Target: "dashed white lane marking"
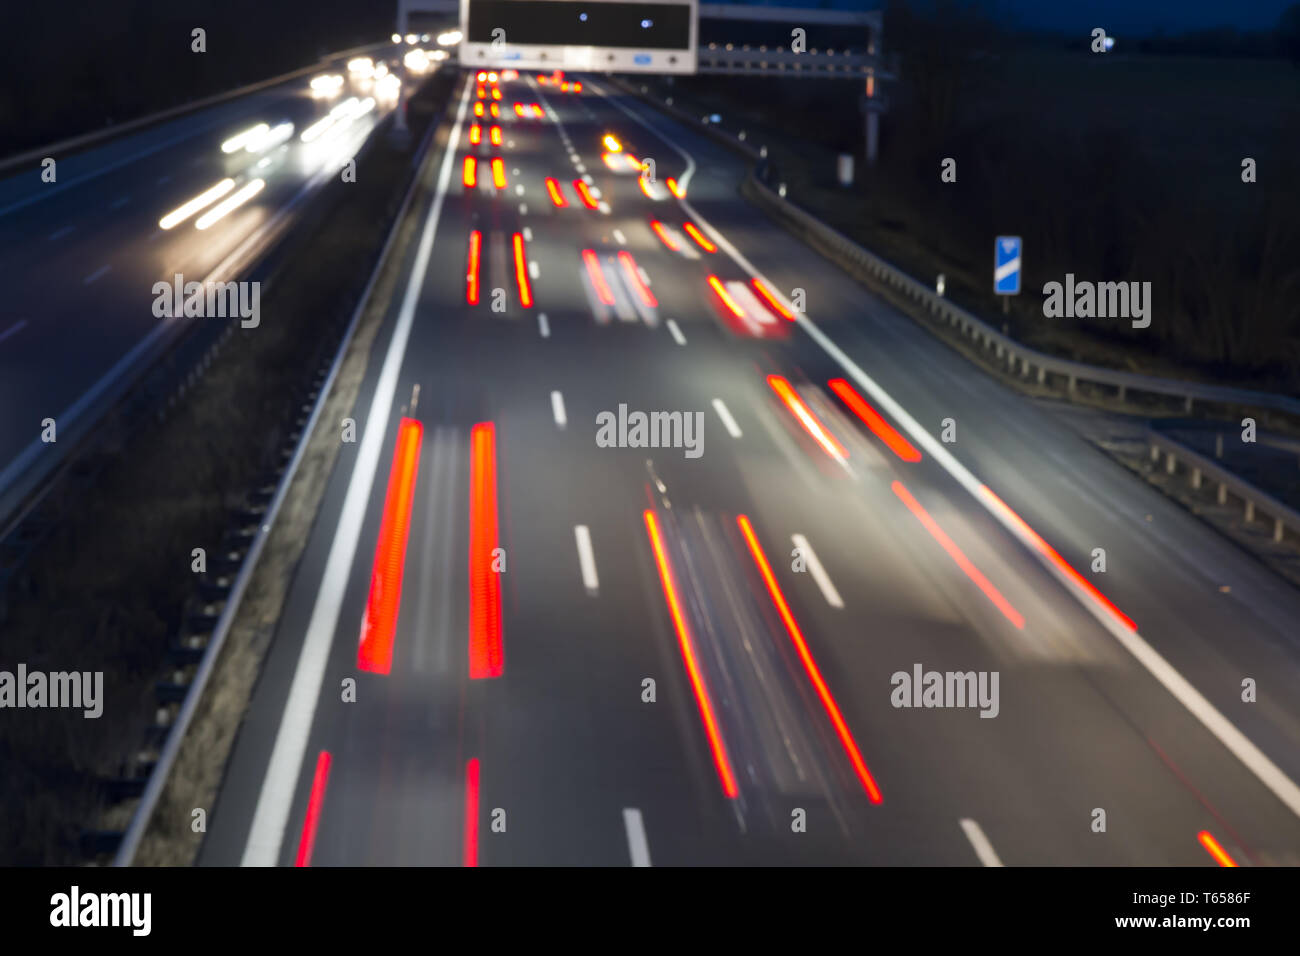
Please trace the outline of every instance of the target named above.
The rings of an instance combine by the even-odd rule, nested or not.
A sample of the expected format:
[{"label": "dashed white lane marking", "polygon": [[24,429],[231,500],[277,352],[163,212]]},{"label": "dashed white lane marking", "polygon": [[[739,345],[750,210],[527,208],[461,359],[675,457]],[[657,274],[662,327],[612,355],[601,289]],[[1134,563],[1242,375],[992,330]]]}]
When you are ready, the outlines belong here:
[{"label": "dashed white lane marking", "polygon": [[540,333],[543,338],[549,338],[550,334],[550,329],[548,319],[545,313],[539,313],[538,318],[539,329]]},{"label": "dashed white lane marking", "polygon": [[530,227],[525,226],[522,231],[524,240],[528,242],[532,242],[533,238],[532,231]]},{"label": "dashed white lane marking", "polygon": [[638,808],[624,808],[623,813],[625,827],[627,834],[630,856],[634,867],[651,867],[651,863],[647,840],[641,812]]},{"label": "dashed white lane marking", "polygon": [[576,525],[575,530],[575,537],[584,587],[592,597],[598,593],[599,583],[589,529],[587,525]]},{"label": "dashed white lane marking", "polygon": [[[1003,512],[985,495],[981,481],[819,328],[806,313],[796,313],[796,321],[820,347],[924,449],[1010,533],[1018,539],[1053,577],[1174,697],[1250,770],[1295,816],[1300,817],[1300,787],[1136,631],[1132,631],[1098,603],[1038,548],[1029,531],[1017,525],[1014,517]],[[762,278],[752,263],[687,201],[682,199],[682,206],[740,268],[754,278]],[[697,166],[691,155],[618,100],[611,98],[610,103],[682,156],[689,168],[678,181],[684,187]]]},{"label": "dashed white lane marking", "polygon": [[522,203],[519,206],[519,214],[522,216],[527,214],[528,208],[526,204]]},{"label": "dashed white lane marking", "polygon": [[551,392],[551,401],[554,419],[557,426],[562,429],[566,427],[567,423],[567,417],[565,409],[563,397],[560,391],[556,390]]},{"label": "dashed white lane marking", "polygon": [[89,285],[101,278],[111,270],[111,265],[106,265],[85,277],[83,280],[83,285]]},{"label": "dashed white lane marking", "polygon": [[973,819],[963,818],[960,822],[961,828],[970,842],[980,862],[986,867],[1003,867],[1004,865],[996,853],[990,842],[978,824]]},{"label": "dashed white lane marking", "polygon": [[525,191],[523,184],[516,184],[515,189],[516,195],[524,195]]},{"label": "dashed white lane marking", "polygon": [[627,241],[625,235],[617,228],[612,231],[613,238],[621,245],[626,245]]},{"label": "dashed white lane marking", "polygon": [[731,414],[720,398],[714,398],[711,404],[721,419],[729,434],[734,438],[738,439],[742,437],[742,432]]},{"label": "dashed white lane marking", "polygon": [[675,342],[680,346],[685,346],[687,341],[684,335],[681,331],[676,321],[670,318],[666,321],[666,325]]},{"label": "dashed white lane marking", "polygon": [[795,546],[802,553],[806,560],[808,568],[828,604],[835,608],[840,609],[844,608],[844,602],[812,547],[805,536],[801,534],[793,534],[792,539]]},{"label": "dashed white lane marking", "polygon": [[528,269],[530,277],[534,280],[538,279],[539,275],[539,268],[536,260],[530,260],[528,264]]}]

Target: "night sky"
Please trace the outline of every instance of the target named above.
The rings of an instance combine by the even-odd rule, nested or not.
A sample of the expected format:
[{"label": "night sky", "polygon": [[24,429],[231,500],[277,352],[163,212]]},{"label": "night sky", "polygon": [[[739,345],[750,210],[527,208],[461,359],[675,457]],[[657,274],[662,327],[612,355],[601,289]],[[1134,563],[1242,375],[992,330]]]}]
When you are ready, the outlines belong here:
[{"label": "night sky", "polygon": [[[1147,34],[1160,30],[1169,34],[1227,25],[1243,30],[1266,29],[1275,25],[1282,11],[1296,0],[1245,0],[1229,3],[1224,0],[986,0],[986,9],[1004,12],[1010,20],[1027,27],[1086,32],[1099,25],[1121,40],[1124,34]],[[828,4],[814,0],[739,0],[743,2],[783,6],[831,7],[839,9],[878,9],[884,4],[873,0],[833,0]],[[932,6],[927,0],[908,0],[917,9]]]}]

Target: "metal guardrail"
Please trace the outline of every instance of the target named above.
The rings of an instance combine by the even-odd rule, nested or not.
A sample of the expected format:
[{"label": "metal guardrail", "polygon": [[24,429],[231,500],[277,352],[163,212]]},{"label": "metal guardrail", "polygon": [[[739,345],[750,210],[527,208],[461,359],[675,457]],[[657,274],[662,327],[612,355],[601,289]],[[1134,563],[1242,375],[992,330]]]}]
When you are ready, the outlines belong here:
[{"label": "metal guardrail", "polygon": [[255,92],[318,71],[339,58],[372,51],[381,46],[392,46],[391,41],[382,41],[360,46],[328,55],[317,63],[240,87],[118,124],[109,126],[52,143],[0,160],[0,175],[8,175],[11,171],[34,162],[38,164],[44,158],[81,150],[105,141],[129,134],[140,129]]},{"label": "metal guardrail", "polygon": [[1216,500],[1219,505],[1226,505],[1229,492],[1243,503],[1245,521],[1255,521],[1258,512],[1273,518],[1272,541],[1280,543],[1284,540],[1288,527],[1295,535],[1300,536],[1300,513],[1228,471],[1212,459],[1148,428],[1146,438],[1152,462],[1158,464],[1163,455],[1166,474],[1175,475],[1181,462],[1188,475],[1192,488],[1199,490],[1207,479],[1217,484]]},{"label": "metal guardrail", "polygon": [[[757,197],[771,209],[793,221],[856,270],[895,289],[916,302],[932,317],[953,327],[1011,373],[1046,386],[1063,383],[1068,396],[1077,396],[1080,384],[1098,385],[1113,390],[1118,401],[1127,401],[1139,394],[1179,399],[1184,413],[1193,413],[1197,404],[1255,411],[1263,424],[1271,422],[1271,415],[1287,416],[1300,425],[1300,399],[1278,394],[1170,379],[1104,368],[1053,356],[1028,348],[852,240],[781,195],[751,171],[750,182]],[[755,146],[745,131],[733,134],[667,101],[652,100],[646,88],[638,86],[639,93],[657,108],[693,126],[712,139],[757,161],[767,157],[765,148]],[[626,92],[635,92],[630,84],[616,80]]]},{"label": "metal guardrail", "polygon": [[195,673],[127,829],[115,854],[113,866],[131,866],[203,694],[240,607],[242,600],[279,511],[288,493],[352,339],[420,184],[420,173],[441,120],[433,117],[412,163],[414,171],[411,183],[390,228],[383,247],[350,319],[326,378],[320,386],[308,420],[302,428],[292,456],[283,472],[226,598]]},{"label": "metal guardrail", "polygon": [[1026,347],[861,246],[781,196],[757,179],[752,179],[757,193],[764,201],[798,223],[819,240],[871,276],[903,293],[940,321],[949,324],[986,351],[992,351],[994,360],[1004,365],[1010,373],[1037,380],[1039,385],[1049,385],[1049,376],[1065,382],[1067,394],[1075,395],[1081,382],[1112,388],[1121,402],[1139,393],[1181,399],[1183,411],[1190,414],[1198,403],[1281,413],[1300,421],[1300,399],[1275,394],[1157,377],[1099,367],[1053,356]]}]

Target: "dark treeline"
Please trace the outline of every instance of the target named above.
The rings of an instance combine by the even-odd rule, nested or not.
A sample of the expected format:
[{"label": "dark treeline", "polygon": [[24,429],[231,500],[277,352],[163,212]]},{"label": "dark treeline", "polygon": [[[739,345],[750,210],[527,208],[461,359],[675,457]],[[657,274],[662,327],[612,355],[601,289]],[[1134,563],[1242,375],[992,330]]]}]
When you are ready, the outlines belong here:
[{"label": "dark treeline", "polygon": [[[1023,290],[1007,320],[1014,334],[1041,348],[1091,361],[1290,391],[1300,390],[1300,194],[1293,188],[1300,150],[1300,74],[1276,56],[1258,60],[1098,54],[1063,47],[1063,39],[1013,31],[978,3],[938,0],[922,13],[906,2],[891,2],[885,11],[885,52],[902,64],[898,81],[882,85],[890,107],[882,122],[880,160],[847,191],[834,185],[834,153],[864,154],[860,82],[703,77],[676,81],[715,106],[725,124],[761,126],[776,146],[782,177],[797,185],[793,196],[828,222],[923,278],[945,272],[950,296],[991,316],[1002,311],[990,288],[993,236],[1023,235],[1026,252]],[[1155,321],[1143,331],[1118,323],[1044,319],[1041,286],[1068,274],[1099,281],[1150,281]],[[948,156],[957,160],[958,182],[940,182],[941,162]],[[1241,181],[1245,156],[1257,161],[1257,182]]]},{"label": "dark treeline", "polygon": [[[310,64],[323,54],[380,39],[392,31],[397,4],[347,0],[70,0],[61,4],[19,3],[7,5],[0,37],[0,157],[178,105]],[[191,30],[205,29],[207,53],[191,52]]]}]

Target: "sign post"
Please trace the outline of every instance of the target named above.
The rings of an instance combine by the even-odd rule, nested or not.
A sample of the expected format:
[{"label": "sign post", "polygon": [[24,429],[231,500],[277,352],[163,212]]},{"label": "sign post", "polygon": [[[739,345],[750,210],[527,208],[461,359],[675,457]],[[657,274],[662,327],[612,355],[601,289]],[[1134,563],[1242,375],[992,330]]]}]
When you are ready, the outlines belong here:
[{"label": "sign post", "polygon": [[1019,295],[1021,290],[1022,238],[1015,236],[998,236],[995,240],[994,283],[994,293],[1002,297],[1004,314],[1009,313],[1009,296]]}]

